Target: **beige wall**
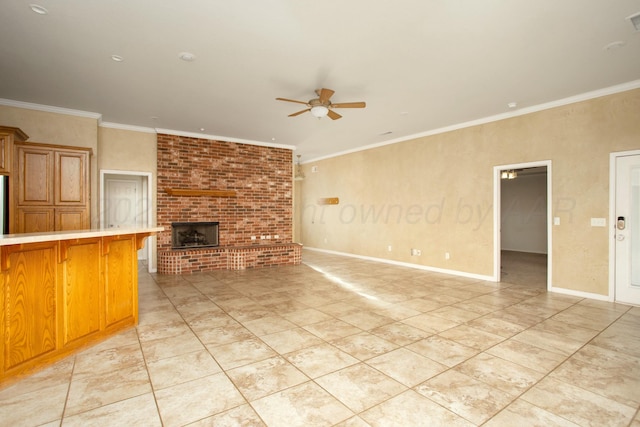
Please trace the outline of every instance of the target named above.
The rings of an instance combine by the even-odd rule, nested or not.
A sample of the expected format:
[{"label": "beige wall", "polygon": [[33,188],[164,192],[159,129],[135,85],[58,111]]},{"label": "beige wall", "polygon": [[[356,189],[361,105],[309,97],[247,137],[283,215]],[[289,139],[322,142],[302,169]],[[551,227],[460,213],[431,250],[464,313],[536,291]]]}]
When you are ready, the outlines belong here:
[{"label": "beige wall", "polygon": [[[105,127],[100,127],[98,134],[99,139],[98,150],[98,170],[104,170],[151,173],[152,178],[151,187],[149,193],[151,197],[150,204],[152,225],[157,224],[157,202],[155,196],[157,192],[157,139],[155,133],[142,132]],[[149,262],[155,272],[157,265],[157,258],[156,241],[155,237],[147,240],[146,244],[151,246],[151,257]]]},{"label": "beige wall", "polygon": [[[100,214],[100,189],[99,178],[101,169],[146,172],[152,173],[153,180],[151,192],[152,196],[156,194],[156,134],[136,131],[99,127],[99,116],[91,117],[5,106],[0,106],[0,124],[20,128],[29,136],[28,141],[72,146],[89,147],[93,149],[91,164],[91,228],[99,228]],[[155,243],[151,240],[152,252],[151,266],[155,266]],[[154,199],[152,203],[152,220],[155,225],[156,204]]]},{"label": "beige wall", "polygon": [[[608,217],[609,201],[609,153],[640,148],[640,89],[503,120],[353,153],[304,165],[305,178],[297,205],[302,214],[296,228],[300,233],[302,243],[309,247],[409,263],[485,276],[493,276],[493,166],[551,160],[554,216],[560,217],[561,225],[552,227],[553,287],[604,295],[608,293],[608,228],[590,226],[590,217]],[[340,197],[340,205],[317,206],[317,198]],[[419,257],[409,255],[412,247],[423,252]],[[445,260],[444,252],[450,252],[450,260]],[[317,167],[317,173],[310,172],[312,165]]]},{"label": "beige wall", "polygon": [[98,116],[88,117],[27,109],[14,107],[0,106],[0,124],[5,126],[18,127],[29,136],[28,142],[36,142],[61,145],[84,147],[89,147],[94,151],[91,160],[91,223],[93,228],[98,225],[97,218],[94,214],[98,212],[98,198],[93,196],[98,194],[99,188],[97,170],[98,133]]}]

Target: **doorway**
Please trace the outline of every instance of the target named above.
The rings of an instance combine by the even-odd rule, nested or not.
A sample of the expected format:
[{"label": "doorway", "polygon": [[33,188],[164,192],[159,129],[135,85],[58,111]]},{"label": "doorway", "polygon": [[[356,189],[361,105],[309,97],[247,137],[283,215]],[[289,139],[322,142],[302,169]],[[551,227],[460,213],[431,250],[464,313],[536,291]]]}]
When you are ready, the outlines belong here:
[{"label": "doorway", "polygon": [[[133,228],[148,227],[152,223],[151,210],[151,173],[144,172],[126,171],[100,170],[100,191],[101,195],[100,220],[100,228]],[[138,260],[140,264],[146,265],[149,272],[153,272],[151,246],[149,242],[151,238],[146,238],[144,247],[138,251]]]},{"label": "doorway", "polygon": [[636,305],[640,305],[640,150],[611,154],[610,183],[610,222],[613,232],[610,242],[610,297],[613,301]]},{"label": "doorway", "polygon": [[551,161],[536,162],[494,166],[494,280],[518,284],[528,284],[550,290],[552,281],[551,231],[552,217],[551,172]]}]

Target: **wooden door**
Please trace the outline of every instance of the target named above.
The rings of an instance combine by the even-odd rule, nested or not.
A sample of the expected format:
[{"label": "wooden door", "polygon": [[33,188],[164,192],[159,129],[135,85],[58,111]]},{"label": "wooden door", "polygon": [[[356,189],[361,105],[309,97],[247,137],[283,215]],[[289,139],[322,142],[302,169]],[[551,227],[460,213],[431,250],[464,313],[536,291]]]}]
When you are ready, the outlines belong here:
[{"label": "wooden door", "polygon": [[13,233],[37,233],[48,232],[54,230],[55,224],[54,208],[49,206],[36,206],[34,207],[29,206],[25,207],[20,207],[16,209],[15,218],[16,229]]},{"label": "wooden door", "polygon": [[13,127],[0,126],[0,174],[5,175],[10,174],[12,167],[12,159],[13,143],[25,141],[29,138],[21,129]]},{"label": "wooden door", "polygon": [[18,168],[17,169],[18,175],[14,180],[17,185],[17,202],[18,206],[53,205],[54,201],[53,173],[54,159],[54,154],[53,150],[19,145],[16,151]]},{"label": "wooden door", "polygon": [[55,205],[59,206],[68,205],[84,206],[87,202],[88,194],[88,152],[79,151],[55,151]]},{"label": "wooden door", "polygon": [[83,206],[79,207],[54,208],[54,230],[59,231],[82,230],[90,228],[89,224],[89,220],[86,209]]}]

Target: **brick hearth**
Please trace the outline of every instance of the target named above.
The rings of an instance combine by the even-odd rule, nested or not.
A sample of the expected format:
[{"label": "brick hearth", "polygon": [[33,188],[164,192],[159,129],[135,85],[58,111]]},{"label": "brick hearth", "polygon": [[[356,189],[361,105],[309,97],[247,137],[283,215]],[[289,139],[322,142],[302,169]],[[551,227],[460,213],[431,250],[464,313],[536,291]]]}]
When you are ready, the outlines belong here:
[{"label": "brick hearth", "polygon": [[[240,269],[276,265],[300,263],[301,246],[292,242],[293,205],[292,151],[284,148],[270,147],[163,134],[158,134],[158,154],[158,204],[157,223],[166,230],[158,234],[158,272],[165,274],[180,274],[225,269]],[[171,250],[171,222],[214,221],[219,222],[219,247],[213,248]],[[217,190],[234,192],[235,197],[169,195],[166,190]]]}]

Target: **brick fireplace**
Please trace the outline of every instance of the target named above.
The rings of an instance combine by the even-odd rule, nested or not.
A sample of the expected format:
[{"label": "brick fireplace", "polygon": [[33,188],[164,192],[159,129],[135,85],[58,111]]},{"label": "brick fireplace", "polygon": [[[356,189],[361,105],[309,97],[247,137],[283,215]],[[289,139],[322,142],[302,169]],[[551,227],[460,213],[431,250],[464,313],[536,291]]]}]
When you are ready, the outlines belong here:
[{"label": "brick fireplace", "polygon": [[[157,134],[158,170],[157,223],[166,230],[158,234],[158,272],[165,274],[180,274],[225,269],[237,270],[247,268],[287,264],[299,264],[301,260],[301,246],[292,242],[293,206],[292,150],[284,148],[270,147],[165,134]],[[172,223],[184,223],[189,222],[218,222],[218,246],[213,247],[172,249]]]}]

